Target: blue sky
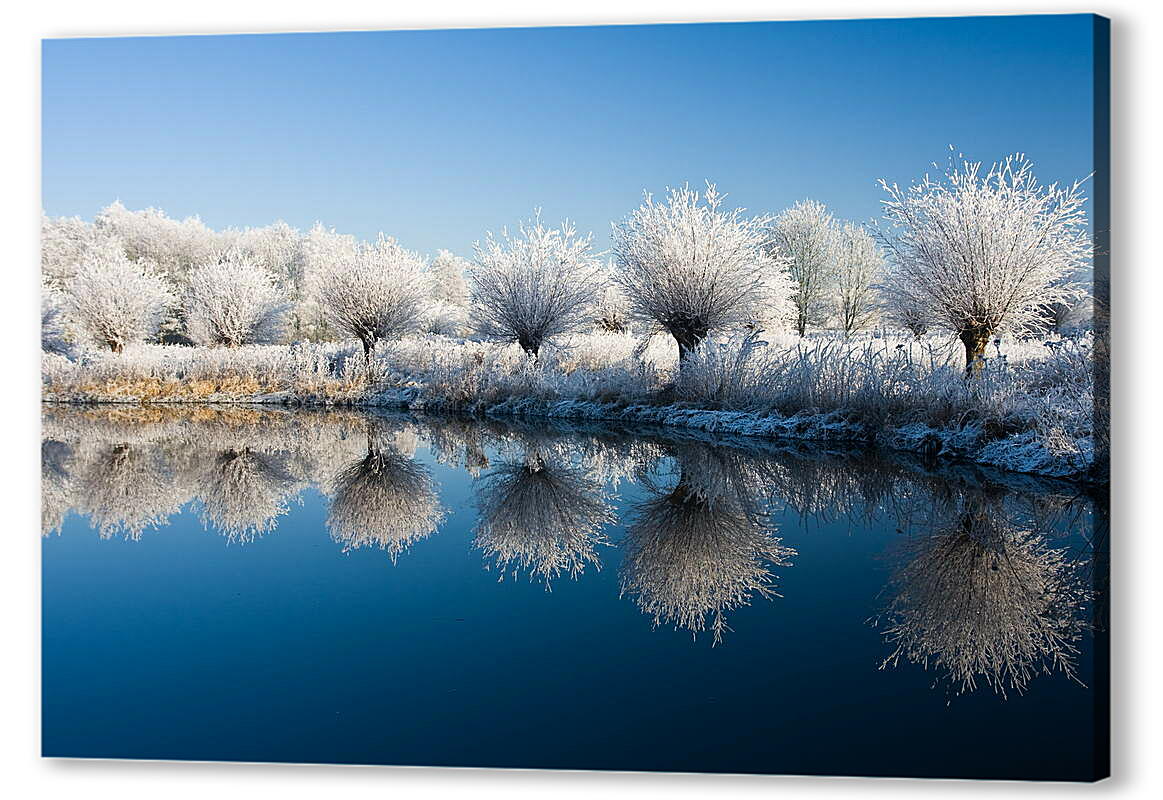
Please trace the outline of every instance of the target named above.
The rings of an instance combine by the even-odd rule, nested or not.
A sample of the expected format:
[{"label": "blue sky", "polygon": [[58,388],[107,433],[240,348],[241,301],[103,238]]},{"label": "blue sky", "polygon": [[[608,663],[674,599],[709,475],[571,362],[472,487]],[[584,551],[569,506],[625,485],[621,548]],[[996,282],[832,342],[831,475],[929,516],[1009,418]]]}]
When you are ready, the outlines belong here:
[{"label": "blue sky", "polygon": [[1073,15],[967,18],[48,40],[43,49],[43,207],[49,214],[91,217],[115,198],[134,209],[155,205],[176,218],[198,213],[212,227],[263,225],[279,218],[304,229],[316,221],[367,238],[382,230],[421,252],[446,247],[464,255],[484,232],[525,218],[539,205],[550,222],[567,216],[607,248],[610,222],[636,207],[643,191],[711,178],[729,195],[728,204],[775,212],[807,196],[825,202],[840,217],[864,221],[879,213],[878,177],[905,183],[946,158],[950,144],[976,159],[991,161],[1017,150],[1029,154],[1044,181],[1076,179],[1092,171],[1091,17]]}]

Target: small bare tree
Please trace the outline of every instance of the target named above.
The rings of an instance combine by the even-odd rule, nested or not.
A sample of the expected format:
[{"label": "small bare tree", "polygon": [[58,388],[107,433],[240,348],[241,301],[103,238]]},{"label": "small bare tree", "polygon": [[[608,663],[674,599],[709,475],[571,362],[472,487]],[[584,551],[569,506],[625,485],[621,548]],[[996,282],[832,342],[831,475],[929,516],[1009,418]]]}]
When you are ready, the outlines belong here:
[{"label": "small bare tree", "polygon": [[804,200],[781,213],[770,228],[768,246],[773,253],[785,260],[787,272],[795,286],[792,302],[795,308],[794,328],[802,338],[808,326],[822,324],[828,315],[828,300],[833,294],[837,278],[839,234],[834,219],[823,204],[815,201]]},{"label": "small bare tree", "polygon": [[1033,164],[1021,154],[1008,157],[982,174],[981,163],[951,162],[943,180],[926,178],[906,189],[880,181],[888,197],[883,202],[886,226],[878,233],[891,261],[887,283],[919,303],[935,323],[954,331],[965,347],[967,375],[980,370],[989,340],[1005,330],[1023,331],[1040,322],[1045,306],[1072,297],[1077,290],[1064,280],[1089,261],[1092,251],[1080,181],[1067,186],[1041,186],[1033,174]]},{"label": "small bare tree", "polygon": [[402,247],[393,239],[381,235],[375,243],[358,245],[349,256],[325,260],[321,265],[315,284],[318,300],[336,329],[345,335],[362,342],[366,361],[370,365],[377,344],[382,340],[397,338],[417,329],[420,324],[429,289],[424,261],[419,255]]},{"label": "small bare tree", "polygon": [[65,303],[71,317],[81,332],[97,345],[120,353],[127,344],[143,341],[157,333],[166,313],[176,300],[164,279],[146,264],[129,260],[116,239],[107,238],[89,248],[82,263],[65,288]]},{"label": "small bare tree", "polygon": [[475,327],[482,336],[497,341],[518,343],[527,354],[536,357],[542,345],[552,338],[578,329],[589,321],[589,312],[599,293],[600,263],[591,246],[591,236],[579,237],[574,227],[566,221],[560,229],[548,229],[536,215],[531,222],[521,224],[514,235],[503,229],[499,238],[489,233],[484,242],[474,244],[474,262],[470,277],[470,291]]},{"label": "small bare tree", "polygon": [[835,298],[836,312],[842,328],[846,336],[867,326],[875,316],[876,308],[874,286],[881,276],[884,266],[883,257],[873,237],[861,226],[846,223],[839,232],[837,250],[836,293]]},{"label": "small bare tree", "polygon": [[901,286],[882,284],[877,287],[877,293],[880,300],[880,312],[883,319],[890,324],[909,331],[917,341],[932,327],[933,323],[928,306],[919,298]]},{"label": "small bare tree", "polygon": [[642,205],[623,222],[614,224],[615,281],[630,299],[632,313],[661,327],[676,339],[681,362],[712,331],[745,326],[756,318],[759,309],[769,298],[765,275],[780,271],[780,262],[764,250],[768,217],[746,218],[741,208],[730,212],[721,209],[724,197],[709,181],[702,195],[688,187],[669,190],[666,201],[657,204],[648,192]]},{"label": "small bare tree", "polygon": [[199,344],[235,347],[247,344],[271,344],[279,341],[283,334],[283,318],[289,306],[271,273],[253,260],[234,253],[222,261],[201,266],[190,274],[184,302],[187,330],[191,338]]},{"label": "small bare tree", "polygon": [[609,333],[623,333],[629,329],[629,303],[623,291],[615,285],[606,285],[600,294],[593,310],[593,319],[598,330]]}]

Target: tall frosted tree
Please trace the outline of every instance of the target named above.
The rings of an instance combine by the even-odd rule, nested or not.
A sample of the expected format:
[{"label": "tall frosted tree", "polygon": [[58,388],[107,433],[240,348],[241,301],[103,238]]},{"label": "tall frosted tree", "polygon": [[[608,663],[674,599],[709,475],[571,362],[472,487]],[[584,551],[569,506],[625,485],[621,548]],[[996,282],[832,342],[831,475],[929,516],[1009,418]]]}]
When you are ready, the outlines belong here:
[{"label": "tall frosted tree", "polygon": [[429,269],[432,276],[433,289],[432,299],[452,306],[467,307],[469,300],[469,291],[465,274],[470,265],[466,260],[455,255],[448,250],[440,249],[432,260]]},{"label": "tall frosted tree", "polygon": [[318,301],[333,325],[343,335],[360,340],[369,365],[379,341],[397,338],[417,330],[430,289],[424,261],[417,253],[405,249],[392,238],[381,235],[376,242],[359,244],[351,255],[344,254],[321,265],[316,286]]},{"label": "tall frosted tree", "polygon": [[833,296],[837,279],[837,258],[840,241],[840,234],[834,219],[823,204],[805,199],[778,215],[770,229],[768,245],[773,254],[784,259],[787,272],[795,287],[791,300],[795,310],[794,326],[800,337],[804,336],[809,326],[823,324],[830,310],[829,301]]},{"label": "tall frosted tree", "polygon": [[669,190],[664,202],[656,202],[648,192],[642,205],[613,229],[615,266],[614,280],[628,298],[633,313],[672,334],[678,346],[680,362],[713,331],[741,327],[753,321],[764,302],[770,300],[765,276],[779,272],[782,263],[764,250],[765,229],[769,221],[767,217],[747,218],[743,209],[725,210],[722,206],[725,197],[710,182],[702,194],[687,187]]},{"label": "tall frosted tree", "polygon": [[326,311],[319,303],[319,292],[320,280],[334,271],[339,263],[356,257],[358,244],[354,236],[338,233],[317,222],[304,237],[302,244],[303,272],[301,296],[296,303],[291,316],[292,335],[298,340],[325,341],[335,338],[336,333]]},{"label": "tall frosted tree", "polygon": [[78,217],[50,217],[42,212],[41,249],[42,282],[50,288],[59,289],[72,278],[84,258],[88,248],[94,244],[98,236],[93,225],[85,222]]},{"label": "tall frosted tree", "polygon": [[547,228],[536,215],[532,221],[520,224],[515,234],[503,229],[499,237],[489,233],[484,241],[474,244],[474,261],[469,283],[474,325],[482,336],[497,341],[518,343],[527,354],[536,356],[545,342],[578,329],[590,321],[589,313],[599,294],[601,266],[591,246],[591,235],[579,236],[572,225],[566,221],[560,228]]},{"label": "tall frosted tree", "polygon": [[200,266],[190,274],[184,300],[187,329],[191,338],[199,344],[235,347],[247,344],[274,344],[282,338],[284,331],[284,318],[288,305],[272,273],[252,259],[235,252],[221,261]]},{"label": "tall frosted tree", "polygon": [[1034,175],[1032,162],[1018,153],[983,171],[981,163],[951,162],[943,178],[924,178],[906,189],[880,181],[888,197],[882,202],[885,222],[879,237],[890,255],[889,285],[902,287],[900,295],[917,300],[936,324],[953,331],[964,345],[968,375],[980,370],[989,340],[1002,332],[1026,330],[1043,322],[1046,306],[1075,296],[1076,290],[1066,279],[1088,262],[1092,253],[1080,180],[1068,185],[1041,185]]},{"label": "tall frosted tree", "polygon": [[91,247],[64,292],[65,303],[71,318],[81,333],[98,346],[120,353],[126,345],[143,341],[157,334],[167,310],[174,304],[175,299],[165,280],[149,265],[129,259],[116,239],[106,239]]},{"label": "tall frosted tree", "polygon": [[189,272],[201,265],[218,259],[229,245],[229,238],[210,229],[197,216],[179,220],[170,218],[161,209],[151,208],[139,211],[131,211],[118,201],[100,211],[94,223],[97,232],[120,240],[129,259],[149,262],[176,285],[182,286]]},{"label": "tall frosted tree", "polygon": [[881,277],[884,267],[884,260],[873,236],[861,226],[846,223],[838,232],[836,254],[835,311],[845,336],[865,327],[872,321],[876,311],[876,297],[874,287]]}]

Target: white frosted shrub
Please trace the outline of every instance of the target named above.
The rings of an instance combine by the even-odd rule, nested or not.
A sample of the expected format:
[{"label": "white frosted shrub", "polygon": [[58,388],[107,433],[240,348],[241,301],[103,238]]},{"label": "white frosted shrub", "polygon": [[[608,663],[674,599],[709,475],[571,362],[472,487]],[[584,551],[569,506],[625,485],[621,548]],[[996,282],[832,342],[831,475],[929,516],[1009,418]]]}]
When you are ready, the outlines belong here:
[{"label": "white frosted shrub", "polygon": [[673,335],[682,360],[711,332],[745,326],[753,321],[778,285],[767,279],[780,273],[780,262],[765,251],[767,217],[745,218],[742,208],[729,212],[721,208],[725,197],[709,182],[702,196],[688,187],[670,190],[664,202],[655,202],[651,195],[624,221],[614,225],[615,282],[629,299],[633,313]]},{"label": "white frosted shrub", "polygon": [[288,306],[271,272],[251,259],[236,253],[219,262],[203,265],[191,273],[185,295],[184,306],[188,334],[197,344],[236,347],[247,344],[274,344],[283,337],[284,319]]},{"label": "white frosted shrub", "polygon": [[467,310],[463,307],[438,300],[429,304],[423,314],[422,329],[427,333],[443,336],[454,337],[462,335],[467,327]]},{"label": "white frosted shrub", "polygon": [[360,340],[369,363],[379,341],[398,338],[418,329],[430,289],[424,262],[419,255],[402,247],[394,239],[381,236],[375,243],[359,245],[351,255],[344,254],[320,264],[316,287],[318,300],[336,330],[346,337]]},{"label": "white frosted shrub", "polygon": [[470,291],[474,326],[483,337],[496,341],[519,344],[526,353],[536,356],[543,344],[555,337],[584,327],[600,290],[600,265],[592,249],[590,236],[579,236],[574,227],[567,222],[558,229],[549,229],[536,216],[531,222],[521,223],[515,235],[503,230],[498,238],[490,232],[484,241],[474,244],[474,262],[470,277]]},{"label": "white frosted shrub", "polygon": [[964,346],[967,372],[979,372],[989,341],[1003,331],[1023,331],[1042,322],[1044,306],[1074,297],[1078,290],[1065,280],[1088,263],[1092,252],[1081,184],[1041,186],[1035,177],[1031,161],[1016,154],[982,172],[981,163],[951,163],[942,179],[925,178],[905,189],[880,181],[888,197],[883,202],[885,223],[879,235],[891,259],[886,284],[900,288],[887,296],[915,301],[935,324],[956,334]]},{"label": "white frosted shrub", "polygon": [[72,355],[72,347],[67,336],[61,299],[53,291],[42,291],[41,308],[41,334],[42,352],[64,356]]},{"label": "white frosted shrub", "polygon": [[70,316],[81,333],[97,346],[120,352],[129,344],[144,341],[157,333],[167,311],[176,300],[163,278],[148,265],[130,260],[115,240],[107,239],[89,250],[83,262],[65,288],[65,302]]}]

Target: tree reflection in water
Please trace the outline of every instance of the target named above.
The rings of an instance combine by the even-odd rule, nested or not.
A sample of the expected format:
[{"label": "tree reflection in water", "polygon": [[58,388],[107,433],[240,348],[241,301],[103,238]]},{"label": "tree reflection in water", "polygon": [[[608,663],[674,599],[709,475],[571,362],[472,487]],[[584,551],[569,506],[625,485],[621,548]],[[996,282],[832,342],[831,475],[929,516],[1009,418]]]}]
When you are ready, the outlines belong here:
[{"label": "tree reflection in water", "polygon": [[201,460],[206,469],[197,477],[198,495],[203,503],[202,518],[204,523],[217,529],[231,541],[246,543],[275,528],[279,517],[287,512],[290,499],[300,488],[288,465],[286,455],[256,452],[246,447],[202,455]]},{"label": "tree reflection in water", "polygon": [[631,596],[656,625],[668,624],[697,634],[709,628],[716,645],[728,629],[726,613],[749,603],[751,596],[776,597],[772,566],[789,566],[795,551],[780,542],[765,504],[755,496],[756,470],[746,457],[725,449],[686,445],[673,450],[679,478],[671,488],[652,487],[653,497],[634,508],[626,538],[621,580],[622,595]]},{"label": "tree reflection in water", "polygon": [[327,524],[333,538],[344,545],[344,551],[368,547],[378,547],[386,551],[393,561],[413,544],[433,533],[443,518],[443,512],[432,476],[427,468],[395,449],[395,433],[377,421],[368,420],[367,455],[341,469],[331,483],[331,506]]},{"label": "tree reflection in water", "polygon": [[563,456],[532,447],[521,460],[502,463],[478,481],[477,499],[478,519],[474,542],[503,574],[524,572],[549,584],[564,572],[575,579],[589,564],[600,570],[599,546],[609,543],[602,529],[617,520],[600,482],[590,477],[585,470],[571,465]]},{"label": "tree reflection in water", "polygon": [[671,431],[621,430],[614,426],[444,418],[424,421],[346,412],[45,408],[42,447],[42,533],[57,531],[71,508],[86,516],[102,537],[138,538],[146,528],[163,525],[190,500],[200,499],[203,521],[233,541],[248,541],[275,528],[303,487],[317,486],[331,497],[327,529],[345,548],[380,547],[394,559],[438,528],[444,514],[432,472],[412,457],[420,435],[440,461],[473,473],[487,470],[475,482],[477,514],[473,543],[491,568],[545,582],[599,568],[607,529],[619,522],[614,496],[621,481],[633,482],[647,493],[621,516],[629,525],[621,542],[620,591],[654,621],[722,641],[729,614],[757,597],[777,597],[775,569],[788,566],[795,552],[781,541],[771,515],[806,531],[808,520],[848,522],[852,536],[903,529],[895,548],[898,560],[874,620],[891,646],[881,667],[915,663],[937,671],[936,683],[960,694],[986,684],[1000,695],[1023,690],[1038,673],[1073,675],[1090,618],[1102,616],[1107,562],[1078,531],[1102,528],[1106,508],[1066,488],[1012,476],[1004,482],[967,465],[946,465],[937,472],[904,457],[728,440],[704,442]]},{"label": "tree reflection in water", "polygon": [[130,539],[139,539],[146,529],[167,525],[169,517],[178,512],[185,501],[179,482],[175,480],[170,455],[164,448],[125,443],[101,443],[82,454],[75,475],[75,506],[78,511],[86,516],[104,539],[120,534]]},{"label": "tree reflection in water", "polygon": [[958,694],[975,690],[981,681],[1004,697],[1009,689],[1022,693],[1033,676],[1058,670],[1073,679],[1079,642],[1087,628],[1085,611],[1092,596],[1082,577],[1081,564],[1061,548],[1052,547],[1045,534],[1014,521],[1000,493],[968,489],[960,498],[938,506],[918,533],[907,533],[901,564],[890,580],[889,601],[880,619],[884,636],[896,647],[882,666],[896,666],[902,660],[938,670],[938,683],[945,682]]}]

